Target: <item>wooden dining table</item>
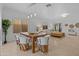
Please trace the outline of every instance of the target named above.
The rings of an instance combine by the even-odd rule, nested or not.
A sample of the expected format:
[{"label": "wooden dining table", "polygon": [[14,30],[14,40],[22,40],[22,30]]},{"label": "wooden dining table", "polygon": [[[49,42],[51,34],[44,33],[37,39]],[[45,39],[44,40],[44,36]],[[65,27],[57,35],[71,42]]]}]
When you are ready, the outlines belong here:
[{"label": "wooden dining table", "polygon": [[35,53],[35,41],[36,41],[38,37],[42,37],[48,34],[42,34],[38,35],[38,33],[29,33],[29,35],[25,33],[20,33],[23,35],[27,37],[30,37],[32,40],[32,53]]}]

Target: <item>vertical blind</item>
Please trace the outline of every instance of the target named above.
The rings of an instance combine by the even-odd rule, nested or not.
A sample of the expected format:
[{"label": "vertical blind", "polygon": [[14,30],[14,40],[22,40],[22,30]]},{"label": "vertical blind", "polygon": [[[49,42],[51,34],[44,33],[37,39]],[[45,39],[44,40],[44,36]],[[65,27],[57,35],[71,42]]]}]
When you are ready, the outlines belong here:
[{"label": "vertical blind", "polygon": [[12,21],[13,25],[13,33],[14,33],[27,32],[28,30],[28,25],[27,20],[22,20],[16,19]]}]

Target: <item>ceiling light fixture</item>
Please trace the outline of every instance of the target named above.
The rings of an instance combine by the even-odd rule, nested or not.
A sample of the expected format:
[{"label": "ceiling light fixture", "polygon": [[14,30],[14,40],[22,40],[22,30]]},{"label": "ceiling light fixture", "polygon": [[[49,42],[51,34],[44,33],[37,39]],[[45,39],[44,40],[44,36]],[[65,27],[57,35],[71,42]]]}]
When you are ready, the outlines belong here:
[{"label": "ceiling light fixture", "polygon": [[36,12],[35,14],[34,12],[34,16],[37,16]]},{"label": "ceiling light fixture", "polygon": [[27,16],[28,18],[29,20],[29,16]]},{"label": "ceiling light fixture", "polygon": [[51,4],[47,4],[46,7],[51,7],[52,5]]},{"label": "ceiling light fixture", "polygon": [[69,14],[69,13],[64,13],[60,16],[64,18],[70,15]]},{"label": "ceiling light fixture", "polygon": [[32,17],[32,13],[30,16]]},{"label": "ceiling light fixture", "polygon": [[30,14],[30,15],[26,17],[31,18],[34,16],[37,16],[37,14],[35,13],[34,14]]}]

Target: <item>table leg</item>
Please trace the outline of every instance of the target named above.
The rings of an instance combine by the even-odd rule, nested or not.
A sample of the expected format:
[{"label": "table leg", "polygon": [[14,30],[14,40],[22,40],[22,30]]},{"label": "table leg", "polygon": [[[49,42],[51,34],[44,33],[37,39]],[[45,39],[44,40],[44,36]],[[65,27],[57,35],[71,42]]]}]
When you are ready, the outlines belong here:
[{"label": "table leg", "polygon": [[35,53],[35,43],[36,37],[32,37],[32,53]]}]

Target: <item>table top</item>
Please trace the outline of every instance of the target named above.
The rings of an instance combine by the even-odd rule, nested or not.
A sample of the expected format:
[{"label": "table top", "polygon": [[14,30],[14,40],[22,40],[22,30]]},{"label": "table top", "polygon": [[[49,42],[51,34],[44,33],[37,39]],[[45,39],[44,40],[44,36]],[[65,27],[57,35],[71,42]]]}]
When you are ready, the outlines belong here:
[{"label": "table top", "polygon": [[24,35],[28,37],[42,37],[46,35],[48,34],[44,34],[32,33],[28,33],[27,35],[27,32],[21,32],[20,34]]}]

